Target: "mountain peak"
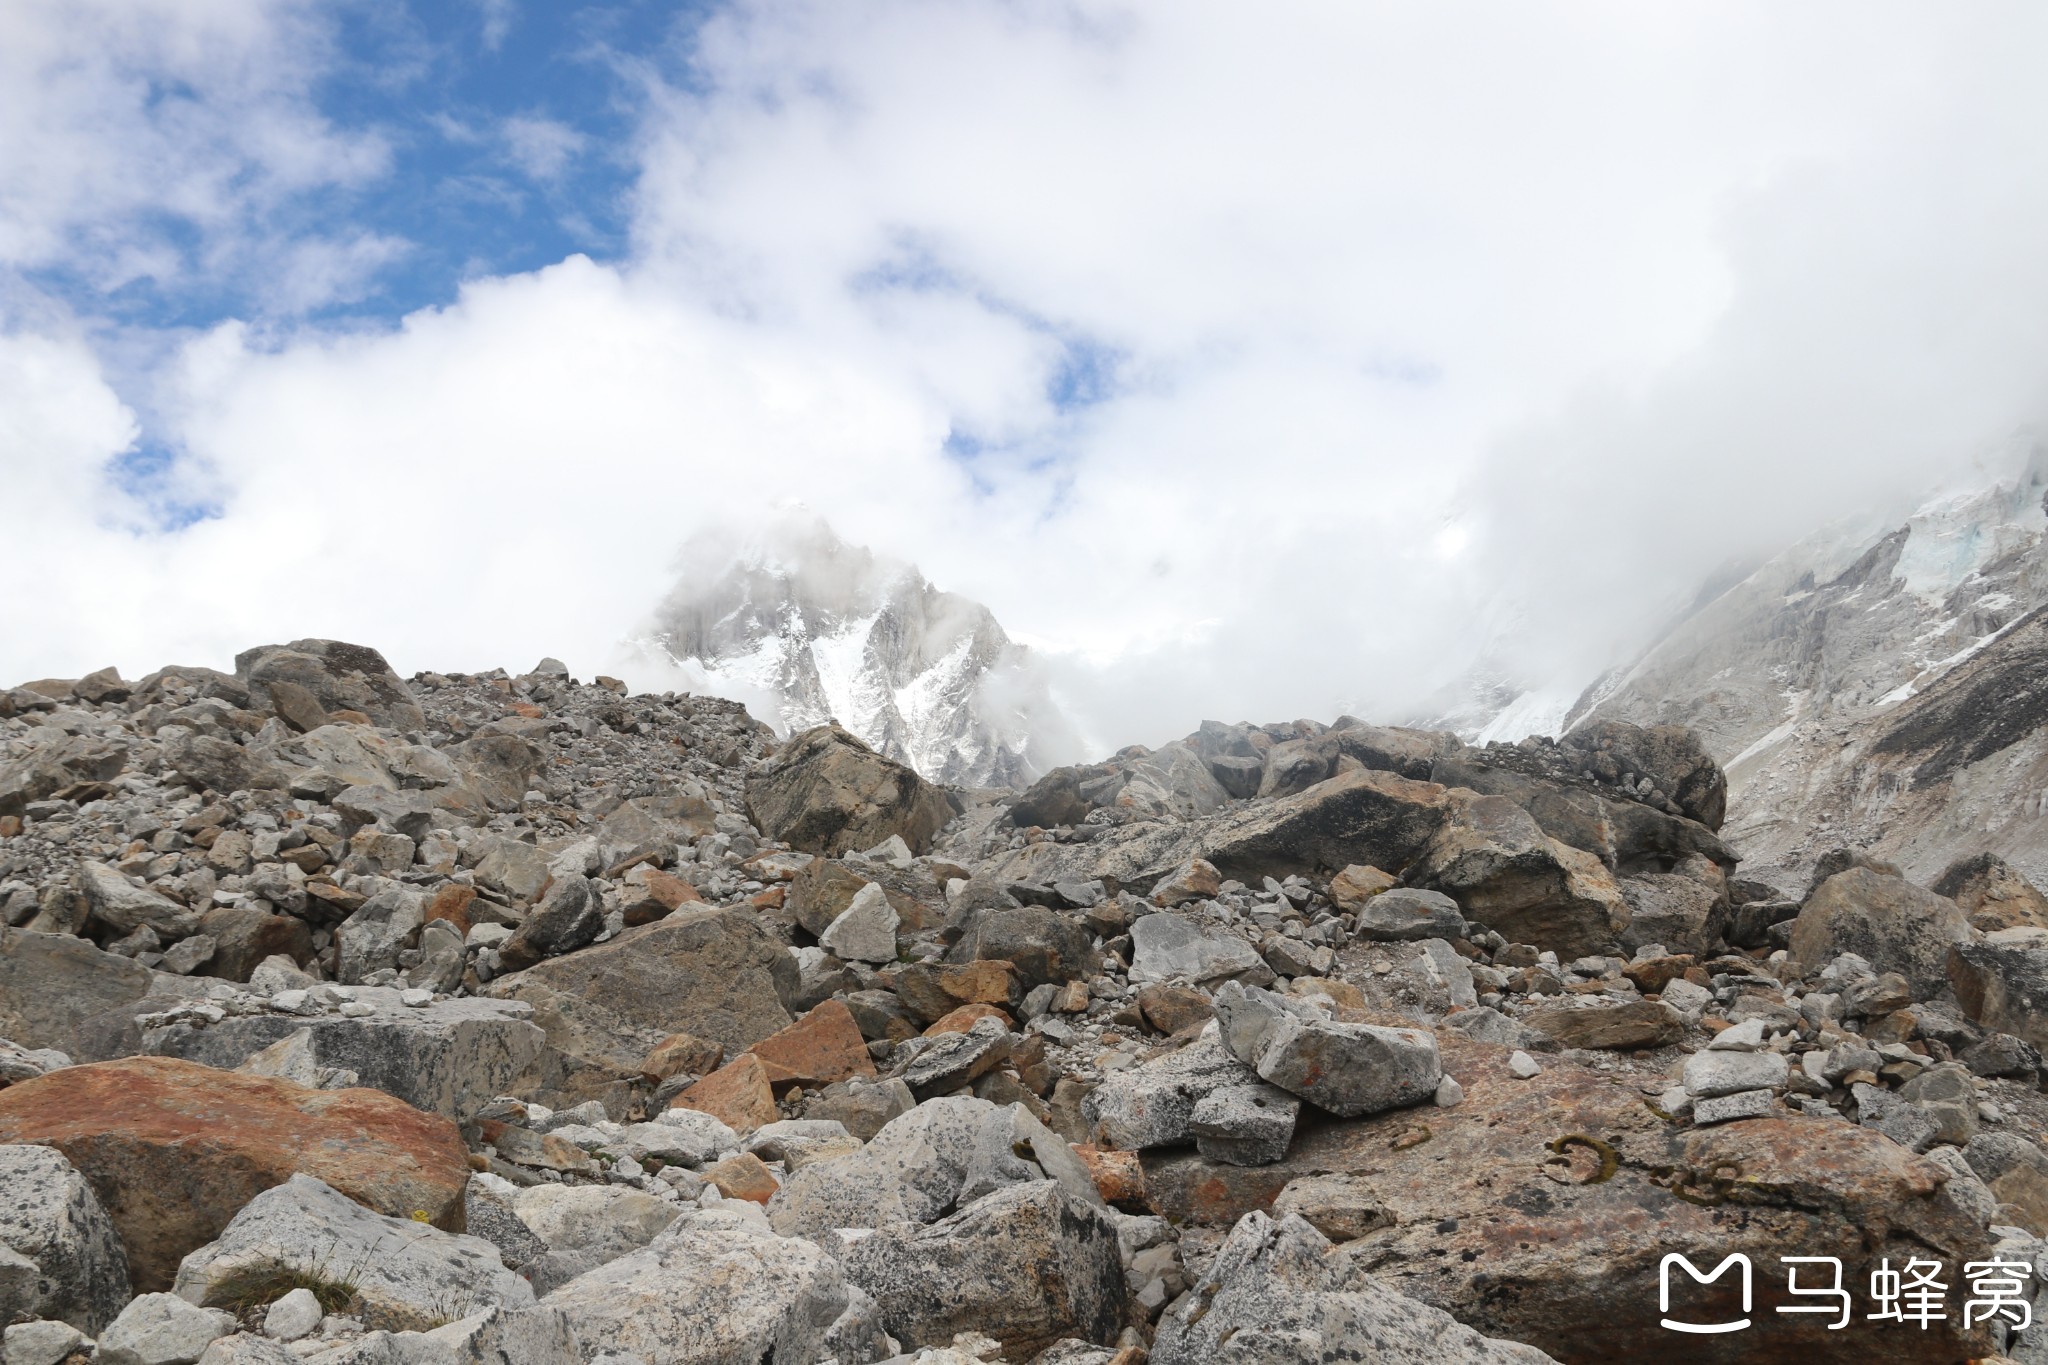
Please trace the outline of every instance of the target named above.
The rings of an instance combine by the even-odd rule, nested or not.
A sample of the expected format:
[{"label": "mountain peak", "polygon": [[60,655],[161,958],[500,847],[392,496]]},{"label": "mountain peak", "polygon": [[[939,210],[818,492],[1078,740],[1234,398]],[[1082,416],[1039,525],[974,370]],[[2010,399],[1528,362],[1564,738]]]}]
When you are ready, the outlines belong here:
[{"label": "mountain peak", "polygon": [[846,542],[821,517],[787,517],[741,536],[716,532],[693,539],[679,555],[679,577],[636,643],[642,652],[683,671],[693,689],[740,699],[788,732],[834,720],[880,752],[905,762],[933,780],[972,786],[1025,786],[1077,747],[1071,727],[1051,697],[1043,670],[1027,648],[1011,641],[987,606],[930,584],[916,566]]}]

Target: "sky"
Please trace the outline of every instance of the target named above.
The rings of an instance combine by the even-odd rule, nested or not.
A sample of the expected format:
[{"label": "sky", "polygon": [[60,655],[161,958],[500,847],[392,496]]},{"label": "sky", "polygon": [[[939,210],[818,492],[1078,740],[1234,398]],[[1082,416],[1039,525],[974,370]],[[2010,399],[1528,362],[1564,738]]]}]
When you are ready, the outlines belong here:
[{"label": "sky", "polygon": [[667,590],[687,538],[800,509],[980,602],[1049,661],[1064,703],[1098,746],[1171,738],[1202,718],[1405,717],[1479,665],[1529,686],[1573,689],[1636,650],[1709,579],[1856,511],[1904,509],[1939,487],[1989,478],[2041,421],[2048,396],[2048,90],[2034,72],[2048,11],[2029,4],[1503,3],[1238,5],[1195,0],[791,0],[685,4],[506,0],[11,0],[0,8],[0,533],[12,570],[0,601],[0,678],[228,662],[253,644],[317,635],[374,644],[402,671],[524,668],[545,654],[597,673]]}]

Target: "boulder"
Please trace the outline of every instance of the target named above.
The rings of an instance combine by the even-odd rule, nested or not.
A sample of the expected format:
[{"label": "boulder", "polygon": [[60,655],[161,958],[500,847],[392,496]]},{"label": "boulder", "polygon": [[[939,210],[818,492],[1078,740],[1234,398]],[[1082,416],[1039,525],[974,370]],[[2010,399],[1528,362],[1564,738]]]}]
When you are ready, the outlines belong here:
[{"label": "boulder", "polygon": [[846,1005],[836,999],[824,1002],[784,1029],[748,1049],[762,1064],[770,1087],[798,1086],[815,1088],[856,1077],[872,1077],[877,1073],[858,1025]]},{"label": "boulder", "polygon": [[517,971],[535,964],[545,958],[571,952],[592,942],[604,928],[604,909],[595,885],[587,876],[562,877],[553,881],[510,939],[499,946],[500,959],[506,970]]},{"label": "boulder", "polygon": [[686,908],[654,923],[626,930],[615,938],[493,981],[483,992],[490,997],[527,1002],[548,1040],[546,1053],[519,1085],[519,1093],[545,1099],[555,1094],[570,1103],[602,1092],[621,1078],[637,1078],[646,1055],[671,1035],[685,1032],[733,1053],[767,1037],[791,1023],[788,1004],[801,985],[796,960],[742,908]]},{"label": "boulder", "polygon": [[760,1058],[748,1053],[684,1089],[672,1102],[672,1107],[693,1110],[710,1115],[736,1131],[747,1132],[780,1118],[765,1066]]},{"label": "boulder", "polygon": [[896,933],[900,918],[879,885],[868,883],[853,896],[846,909],[834,919],[819,936],[819,946],[844,961],[883,964],[897,959]]},{"label": "boulder", "polygon": [[784,906],[794,922],[813,935],[822,935],[851,904],[856,895],[872,882],[848,869],[843,863],[823,858],[814,858],[788,882]]},{"label": "boulder", "polygon": [[1224,1048],[1263,1079],[1336,1115],[1352,1117],[1417,1103],[1434,1096],[1443,1074],[1435,1038],[1428,1030],[1336,1022],[1319,1016],[1313,1009],[1257,988],[1246,988],[1233,981],[1219,989],[1214,1003]]},{"label": "boulder", "polygon": [[236,982],[248,982],[255,968],[268,958],[281,955],[302,966],[312,960],[311,930],[305,921],[295,916],[275,914],[250,905],[217,906],[200,916],[196,932],[214,940],[214,952],[207,968],[207,974]]},{"label": "boulder", "polygon": [[1060,983],[1092,975],[1098,966],[1091,933],[1086,924],[1070,915],[1035,905],[1015,907],[989,906],[971,911],[961,937],[948,952],[948,961],[958,964],[980,961],[1010,962],[1024,988],[1049,983]]},{"label": "boulder", "polygon": [[[1816,1317],[1776,1313],[1791,1304],[1782,1274],[1764,1273],[1785,1254],[1841,1257],[1846,1285],[1861,1288],[1886,1256],[1896,1269],[1910,1256],[1979,1261],[1991,1243],[1981,1224],[1945,1192],[1946,1171],[1870,1129],[1786,1112],[1700,1130],[1669,1124],[1650,1111],[1636,1085],[1554,1056],[1526,1079],[1512,1071],[1510,1051],[1445,1029],[1439,1039],[1444,1066],[1466,1090],[1463,1103],[1304,1127],[1281,1163],[1235,1168],[1180,1151],[1144,1154],[1146,1188],[1154,1210],[1178,1221],[1228,1227],[1305,1175],[1352,1175],[1368,1180],[1390,1220],[1338,1248],[1336,1256],[1367,1272],[1397,1265],[1404,1292],[1444,1310],[1479,1332],[1519,1340],[1568,1360],[1629,1361],[1670,1357],[1674,1335],[1660,1325],[1658,1278],[1663,1256],[1680,1253],[1706,1272],[1734,1251],[1749,1255],[1757,1269],[1752,1329],[1724,1337],[1688,1339],[1685,1359],[1713,1362],[1809,1362],[1848,1349]],[[1960,1359],[1988,1353],[1986,1344],[1953,1317],[1927,1330],[1926,1360]],[[1711,1314],[1716,1304],[1674,1297],[1673,1306]]]},{"label": "boulder", "polygon": [[233,1333],[236,1319],[227,1312],[195,1306],[174,1294],[147,1293],[132,1300],[100,1337],[94,1358],[103,1365],[193,1365],[215,1340]]},{"label": "boulder", "polygon": [[1447,790],[1433,783],[1416,781],[1388,772],[1367,769],[1340,774],[1290,796],[1229,809],[1206,822],[1198,837],[1199,851],[1224,876],[1256,883],[1265,876],[1326,875],[1356,864],[1400,870],[1416,859],[1447,817]]},{"label": "boulder", "polygon": [[282,682],[298,689],[286,696],[308,698],[324,712],[355,711],[368,717],[373,724],[399,732],[425,729],[425,717],[409,688],[375,649],[336,641],[305,639],[286,645],[262,646],[241,652],[236,658],[236,677],[248,690],[252,707],[265,710],[275,707],[273,688]]},{"label": "boulder", "polygon": [[1931,890],[1956,902],[1973,927],[1985,932],[2022,927],[2048,928],[2048,899],[2019,872],[1994,854],[1985,853],[1955,860],[1933,884]]},{"label": "boulder", "polygon": [[83,793],[118,776],[129,761],[126,747],[97,736],[69,734],[58,727],[38,727],[27,736],[27,752],[0,766],[0,816],[19,816],[29,803],[57,797],[67,792]]},{"label": "boulder", "polygon": [[1203,858],[1193,858],[1171,870],[1153,886],[1150,896],[1152,903],[1163,908],[1174,908],[1193,901],[1210,899],[1219,894],[1221,881],[1216,868]]},{"label": "boulder", "polygon": [[1647,728],[1616,720],[1593,720],[1580,725],[1561,738],[1558,747],[1603,780],[1611,783],[1633,773],[1639,783],[1645,777],[1687,817],[1717,832],[1722,826],[1727,806],[1727,782],[1724,772],[1708,752],[1698,735],[1687,727],[1668,724]]},{"label": "boulder", "polygon": [[1189,1141],[1194,1108],[1205,1098],[1220,1090],[1257,1084],[1257,1073],[1225,1048],[1213,1024],[1189,1045],[1129,1068],[1108,1073],[1082,1103],[1081,1114],[1096,1140],[1109,1147],[1130,1150],[1176,1145]]},{"label": "boulder", "polygon": [[1631,950],[1647,944],[1663,944],[1671,954],[1704,954],[1724,937],[1729,918],[1726,881],[1717,864],[1694,853],[1671,873],[1645,872],[1622,878],[1620,888],[1629,910],[1629,922],[1621,944]]},{"label": "boulder", "polygon": [[1243,939],[1226,931],[1205,931],[1194,922],[1176,914],[1161,912],[1141,916],[1129,928],[1133,946],[1132,979],[1139,981],[1181,981],[1201,983],[1259,971],[1265,965],[1257,950]]},{"label": "boulder", "polygon": [[768,836],[804,851],[831,856],[866,850],[898,834],[915,854],[929,851],[933,835],[958,812],[951,798],[904,765],[877,753],[838,725],[824,725],[797,734],[746,777],[746,797],[750,819]]},{"label": "boulder", "polygon": [[137,884],[116,869],[87,859],[79,864],[77,881],[87,896],[94,919],[123,936],[146,926],[167,942],[197,932],[202,913],[147,887]]},{"label": "boulder", "polygon": [[742,1215],[715,1211],[688,1214],[643,1248],[577,1277],[549,1295],[546,1304],[565,1315],[586,1353],[627,1352],[650,1365],[807,1365],[832,1356],[827,1337],[855,1303],[839,1263],[812,1242],[780,1237]]},{"label": "boulder", "polygon": [[678,1207],[648,1193],[617,1186],[544,1183],[514,1192],[509,1201],[517,1219],[546,1245],[545,1259],[522,1270],[540,1295],[581,1274],[647,1245],[681,1215]]},{"label": "boulder", "polygon": [[11,1322],[24,1318],[62,1320],[93,1336],[114,1319],[130,1295],[125,1249],[114,1226],[85,1178],[54,1147],[0,1144],[0,1244],[29,1267],[19,1275],[0,1270],[0,1321]]},{"label": "boulder", "polygon": [[1381,941],[1401,941],[1431,939],[1456,940],[1465,936],[1465,917],[1456,901],[1440,892],[1416,888],[1394,888],[1373,896],[1358,909],[1356,933],[1361,937]]},{"label": "boulder", "polygon": [[1011,1360],[1025,1360],[1064,1337],[1111,1343],[1124,1325],[1126,1287],[1115,1225],[1098,1203],[1082,1202],[1055,1181],[1037,1181],[1000,1188],[927,1227],[894,1224],[840,1242],[838,1253],[848,1280],[875,1298],[883,1327],[907,1346],[944,1346],[961,1332],[979,1332],[1000,1343]]},{"label": "boulder", "polygon": [[0,927],[0,1036],[28,1048],[55,1048],[75,1056],[85,1054],[80,1032],[87,1022],[142,1001],[151,991],[152,973],[133,959],[102,951],[85,941],[66,934],[48,934]]},{"label": "boulder", "polygon": [[1460,796],[1449,819],[1406,873],[1409,883],[1448,893],[1472,919],[1514,941],[1554,949],[1563,959],[1612,951],[1629,925],[1629,908],[1612,876],[1596,856],[1549,837],[1531,814],[1506,796]]},{"label": "boulder", "polygon": [[1012,803],[1009,814],[1010,822],[1019,827],[1050,827],[1081,824],[1097,805],[1081,791],[1083,782],[1095,771],[1087,767],[1067,766],[1050,770]]},{"label": "boulder", "polygon": [[924,1225],[998,1188],[1052,1179],[1082,1204],[1100,1204],[1091,1175],[1066,1142],[1016,1104],[1001,1106],[964,1095],[931,1100],[887,1122],[860,1151],[811,1163],[792,1171],[768,1206],[770,1221],[783,1235],[822,1238],[839,1228],[874,1228],[895,1220]]},{"label": "boulder", "polygon": [[430,1329],[492,1306],[521,1307],[534,1303],[534,1288],[504,1266],[494,1246],[483,1239],[445,1231],[415,1217],[380,1215],[312,1176],[298,1174],[250,1199],[213,1241],[188,1253],[178,1267],[173,1292],[188,1303],[217,1308],[268,1300],[287,1288],[317,1281],[348,1301],[348,1313],[371,1327],[394,1331]]},{"label": "boulder", "polygon": [[413,944],[424,922],[425,898],[417,891],[407,886],[390,885],[372,895],[343,922],[336,932],[339,981],[354,985],[377,970],[397,968],[400,952]]},{"label": "boulder", "polygon": [[895,998],[923,1023],[932,1023],[965,1005],[983,1004],[1012,1009],[1022,1001],[1022,984],[1013,965],[1003,960],[980,960],[957,964],[923,962],[908,964],[894,975]]},{"label": "boulder", "polygon": [[1827,879],[1816,889],[1793,922],[1789,946],[1792,959],[1808,972],[1820,969],[1842,953],[1856,953],[1880,973],[1897,972],[1906,978],[1915,1000],[1929,999],[1946,984],[1950,948],[1971,942],[1976,936],[1963,912],[1954,902],[1898,878],[1865,868],[1852,868]]},{"label": "boulder", "polygon": [[1540,1365],[1553,1357],[1519,1342],[1483,1336],[1440,1309],[1401,1294],[1387,1281],[1362,1271],[1334,1253],[1331,1242],[1304,1218],[1290,1213],[1275,1219],[1254,1211],[1240,1220],[1198,1282],[1161,1319],[1150,1356],[1153,1365],[1210,1365],[1214,1362],[1333,1362],[1348,1358],[1352,1343],[1368,1343],[1374,1365]]},{"label": "boulder", "polygon": [[1970,1019],[1990,1031],[2015,1036],[2036,1049],[2048,1047],[2048,929],[2025,927],[1990,931],[1978,941],[1959,941],[1950,947],[1947,971],[1959,1002]]},{"label": "boulder", "polygon": [[1559,1046],[1594,1049],[1629,1049],[1658,1047],[1679,1041],[1685,1033],[1685,1018],[1669,1005],[1659,1001],[1601,1002],[1587,1006],[1558,1006],[1525,1011],[1521,1022],[1556,1041]]},{"label": "boulder", "polygon": [[1355,914],[1366,906],[1374,897],[1396,886],[1399,879],[1375,867],[1352,864],[1331,878],[1328,888],[1330,901],[1341,911]]},{"label": "boulder", "polygon": [[133,1286],[144,1293],[166,1287],[181,1256],[212,1239],[257,1194],[302,1172],[315,1175],[372,1208],[406,1218],[419,1211],[441,1228],[461,1228],[468,1153],[454,1125],[373,1090],[316,1091],[281,1080],[222,1071],[170,1058],[134,1058],[67,1068],[0,1091],[0,1142],[42,1144],[57,1149],[85,1176],[121,1237]]},{"label": "boulder", "polygon": [[541,1057],[547,1038],[531,1020],[532,1011],[520,1002],[465,998],[434,1001],[421,1007],[404,1004],[396,988],[354,987],[353,1002],[368,1012],[306,1016],[280,1013],[233,1015],[204,1027],[181,1021],[145,1031],[141,1048],[151,1055],[180,1058],[232,1070],[287,1038],[304,1032],[312,1066],[354,1072],[357,1083],[392,1095],[419,1109],[449,1118],[464,1118],[507,1089]]}]

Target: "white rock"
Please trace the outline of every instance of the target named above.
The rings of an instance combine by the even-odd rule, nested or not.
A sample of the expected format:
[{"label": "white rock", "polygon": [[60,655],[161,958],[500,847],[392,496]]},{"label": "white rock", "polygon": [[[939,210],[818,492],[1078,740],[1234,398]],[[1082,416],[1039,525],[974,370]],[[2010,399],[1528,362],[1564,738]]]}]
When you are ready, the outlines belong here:
[{"label": "white rock", "polygon": [[1435,1096],[1435,1102],[1438,1107],[1451,1108],[1461,1103],[1464,1097],[1464,1091],[1460,1083],[1450,1076],[1445,1076],[1439,1084]]},{"label": "white rock", "polygon": [[1533,1078],[1540,1073],[1542,1069],[1531,1055],[1525,1051],[1516,1050],[1509,1057],[1508,1065],[1512,1074],[1518,1078],[1525,1079]]},{"label": "white rock", "polygon": [[880,964],[894,962],[897,957],[896,932],[900,919],[878,883],[868,883],[862,887],[845,909],[819,937],[819,944],[842,959]]},{"label": "white rock", "polygon": [[34,1320],[7,1326],[4,1335],[4,1359],[8,1365],[56,1365],[89,1341],[76,1327],[68,1323],[51,1320]]},{"label": "white rock", "polygon": [[1710,1051],[1753,1052],[1764,1047],[1766,1028],[1764,1019],[1752,1018],[1722,1031],[1707,1045]]},{"label": "white rock", "polygon": [[0,1145],[0,1324],[19,1316],[66,1321],[88,1333],[112,1321],[130,1296],[126,1254],[117,1231],[85,1178],[54,1148],[30,1144]]},{"label": "white rock", "polygon": [[400,1000],[403,1005],[410,1008],[423,1008],[433,1003],[433,991],[421,988],[410,988],[400,991]]},{"label": "white rock", "polygon": [[153,1293],[134,1298],[99,1338],[97,1365],[192,1365],[212,1341],[235,1332],[235,1320],[228,1312],[196,1306],[174,1293]]},{"label": "white rock", "polygon": [[175,1293],[191,1303],[204,1303],[215,1297],[232,1300],[245,1284],[292,1275],[334,1275],[338,1266],[346,1271],[371,1325],[396,1330],[424,1329],[491,1306],[525,1307],[535,1300],[532,1286],[504,1266],[496,1247],[480,1238],[448,1233],[423,1222],[380,1216],[312,1177],[300,1174],[254,1198],[231,1220],[218,1239],[184,1257],[174,1284]]},{"label": "white rock", "polygon": [[296,1341],[317,1329],[324,1315],[321,1305],[310,1289],[299,1287],[290,1291],[272,1303],[266,1311],[262,1328],[265,1336],[285,1342]]}]

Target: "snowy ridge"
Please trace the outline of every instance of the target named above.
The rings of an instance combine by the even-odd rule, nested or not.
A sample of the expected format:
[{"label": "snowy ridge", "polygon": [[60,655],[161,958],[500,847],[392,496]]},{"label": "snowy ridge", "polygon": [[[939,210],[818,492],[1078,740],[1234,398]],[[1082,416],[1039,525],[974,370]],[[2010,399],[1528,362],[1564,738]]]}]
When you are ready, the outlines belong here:
[{"label": "snowy ridge", "polygon": [[740,542],[727,538],[704,538],[685,548],[679,582],[632,645],[641,657],[682,678],[689,689],[738,699],[786,733],[833,721],[931,779],[971,786],[1024,786],[1078,749],[1073,732],[1051,697],[1043,672],[1027,649],[1011,641],[985,606],[933,587],[914,566],[882,558],[840,540],[821,520],[785,519]]}]

